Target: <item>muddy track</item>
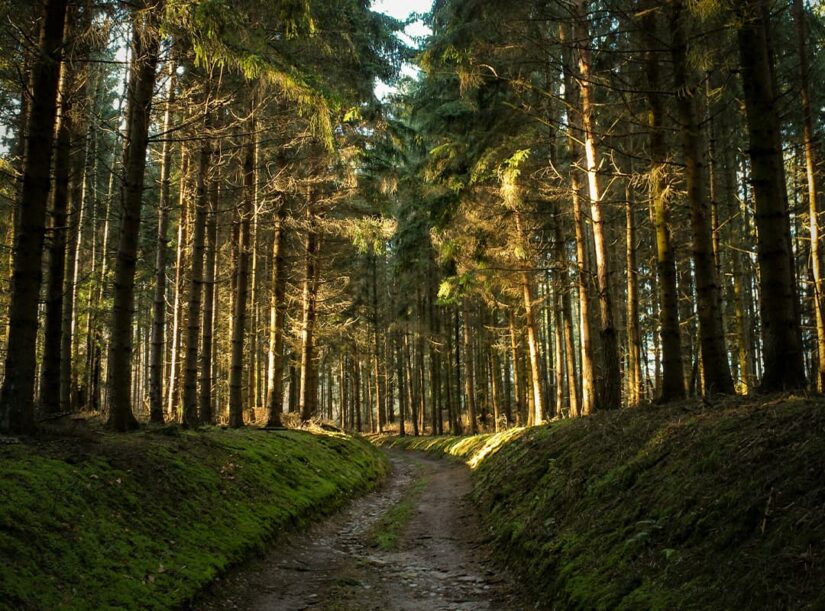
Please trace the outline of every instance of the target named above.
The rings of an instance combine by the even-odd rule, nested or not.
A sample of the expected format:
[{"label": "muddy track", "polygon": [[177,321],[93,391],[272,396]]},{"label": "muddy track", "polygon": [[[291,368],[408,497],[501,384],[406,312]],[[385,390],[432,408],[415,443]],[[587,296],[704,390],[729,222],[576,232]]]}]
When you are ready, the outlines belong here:
[{"label": "muddy track", "polygon": [[[219,581],[194,608],[203,610],[244,609],[268,611],[327,610],[331,611],[402,610],[513,610],[533,608],[519,600],[513,583],[491,564],[488,550],[481,540],[483,535],[476,511],[468,497],[471,487],[469,470],[463,465],[410,452],[389,452],[393,470],[390,480],[385,487],[355,501],[343,511],[306,531],[280,541],[263,557],[246,564]],[[405,497],[413,503],[410,520],[400,535],[397,549],[387,551],[374,546],[369,535],[383,515]],[[417,493],[411,489],[417,481]]]}]

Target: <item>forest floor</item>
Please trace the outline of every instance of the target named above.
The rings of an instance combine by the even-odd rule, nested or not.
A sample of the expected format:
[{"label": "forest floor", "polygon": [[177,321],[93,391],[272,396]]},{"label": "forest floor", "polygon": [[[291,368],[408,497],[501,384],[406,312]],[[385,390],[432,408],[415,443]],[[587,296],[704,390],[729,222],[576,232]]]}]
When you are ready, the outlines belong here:
[{"label": "forest floor", "polygon": [[525,609],[532,606],[518,600],[512,580],[491,562],[490,550],[484,542],[478,513],[469,496],[472,488],[470,472],[465,465],[420,454],[390,450],[392,473],[385,487],[353,502],[347,509],[305,531],[280,542],[266,554],[226,575],[193,607],[200,610],[245,609],[266,611],[310,609],[332,611],[400,610]]}]

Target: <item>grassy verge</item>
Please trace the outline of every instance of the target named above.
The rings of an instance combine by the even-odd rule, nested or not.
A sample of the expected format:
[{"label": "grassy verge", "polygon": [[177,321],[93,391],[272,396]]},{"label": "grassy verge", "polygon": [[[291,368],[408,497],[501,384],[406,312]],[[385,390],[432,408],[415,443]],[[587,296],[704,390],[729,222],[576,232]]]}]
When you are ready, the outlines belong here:
[{"label": "grassy verge", "polygon": [[394,550],[398,548],[400,538],[411,518],[417,498],[426,487],[427,479],[423,477],[417,480],[404,497],[395,504],[380,518],[369,532],[368,539],[372,545],[386,551]]},{"label": "grassy verge", "polygon": [[695,405],[625,411],[501,434],[461,438],[378,439],[377,443],[457,456],[474,465],[475,493],[495,545],[537,591],[548,608],[583,609],[728,609],[763,608],[825,609],[825,400],[779,399],[771,401],[732,401],[723,409],[700,409]]},{"label": "grassy verge", "polygon": [[182,606],[230,565],[238,562],[282,532],[337,508],[349,497],[374,485],[388,470],[386,459],[366,442],[341,435],[288,431],[237,431],[181,432],[174,428],[123,435],[88,435],[84,438],[43,441],[0,447],[0,608],[59,609],[167,609]]}]

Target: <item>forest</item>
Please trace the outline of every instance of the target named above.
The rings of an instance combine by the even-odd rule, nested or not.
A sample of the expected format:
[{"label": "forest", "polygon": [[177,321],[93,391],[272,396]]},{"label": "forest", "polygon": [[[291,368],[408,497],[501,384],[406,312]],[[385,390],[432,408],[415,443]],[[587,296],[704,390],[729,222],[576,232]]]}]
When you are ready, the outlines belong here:
[{"label": "forest", "polygon": [[[391,469],[395,480],[437,479],[446,467],[361,445],[360,434],[382,444],[470,456],[459,440],[485,433],[479,464],[508,443],[542,446],[544,432],[613,436],[644,445],[697,411],[719,419],[707,443],[736,423],[756,441],[777,433],[759,409],[804,409],[811,438],[822,447],[825,380],[825,312],[821,218],[823,171],[825,5],[816,0],[567,0],[541,1],[435,0],[433,4],[354,0],[0,0],[0,449],[8,466],[38,444],[61,443],[104,443],[116,469],[140,459],[144,470],[173,444],[192,444],[192,478],[214,459],[222,478],[236,453],[270,452],[259,428],[281,443],[305,443],[294,428],[332,437],[303,457],[349,494],[369,489]],[[712,608],[707,599],[609,597],[590,582],[587,594],[557,586],[561,608],[671,608],[677,599]],[[780,496],[775,472],[753,513],[762,537]],[[760,589],[754,604],[816,605],[810,580],[783,599]],[[368,470],[334,474],[327,444],[342,443],[338,451]],[[609,464],[627,456],[600,437],[589,441]],[[507,486],[490,466],[475,486]],[[456,436],[425,448],[402,437]],[[809,508],[825,499],[822,483],[806,468],[817,494]],[[40,607],[18,591],[10,608]],[[277,480],[271,493],[288,499],[294,488]],[[0,526],[11,528],[14,513],[0,504]],[[495,519],[497,497],[476,489]],[[533,563],[525,574],[565,573]],[[0,574],[0,592],[10,593],[15,581]],[[295,481],[313,477],[296,462]],[[188,602],[158,598],[157,609]],[[522,608],[504,598],[489,608]],[[501,539],[516,546],[521,530]],[[727,436],[719,445],[737,453]]]},{"label": "forest", "polygon": [[[822,25],[819,12],[796,2],[548,3],[511,7],[482,1],[435,3],[427,45],[417,52],[394,36],[404,24],[355,1],[331,4],[247,2],[237,12],[220,0],[164,3],[48,2],[24,19],[8,2],[3,81],[5,144],[3,183],[4,266],[2,429],[29,433],[41,417],[77,411],[102,412],[117,431],[135,427],[137,420],[278,425],[284,411],[376,433],[395,422],[401,431],[473,432],[660,401],[787,390],[821,390],[825,379],[825,345],[817,199],[819,118],[817,46]],[[398,84],[382,103],[373,95],[376,79]],[[419,76],[398,79],[401,62],[416,60]]]}]

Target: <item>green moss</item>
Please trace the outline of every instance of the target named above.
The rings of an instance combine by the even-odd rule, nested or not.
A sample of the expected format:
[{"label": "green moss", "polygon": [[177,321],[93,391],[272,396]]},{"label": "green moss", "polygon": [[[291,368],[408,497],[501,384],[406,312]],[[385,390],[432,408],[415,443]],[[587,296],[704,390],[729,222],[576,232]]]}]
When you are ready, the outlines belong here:
[{"label": "green moss", "polygon": [[369,532],[368,539],[372,545],[386,551],[397,549],[402,535],[412,516],[416,501],[427,484],[426,478],[419,478],[403,498],[393,505],[376,523]]},{"label": "green moss", "polygon": [[474,493],[499,552],[535,586],[540,600],[549,608],[582,609],[661,609],[822,608],[825,565],[819,560],[825,553],[825,400],[784,398],[763,404],[733,399],[725,408],[705,409],[693,404],[618,412],[497,435],[481,435],[470,438],[378,438],[376,443],[452,455],[474,466]]},{"label": "green moss", "polygon": [[225,569],[259,549],[279,533],[334,509],[350,496],[373,486],[389,469],[383,455],[363,441],[340,435],[319,435],[298,431],[231,431],[183,432],[173,435],[160,429],[129,435],[105,435],[95,441],[66,440],[0,447],[0,608],[58,609],[121,608],[166,609],[181,606]]}]

